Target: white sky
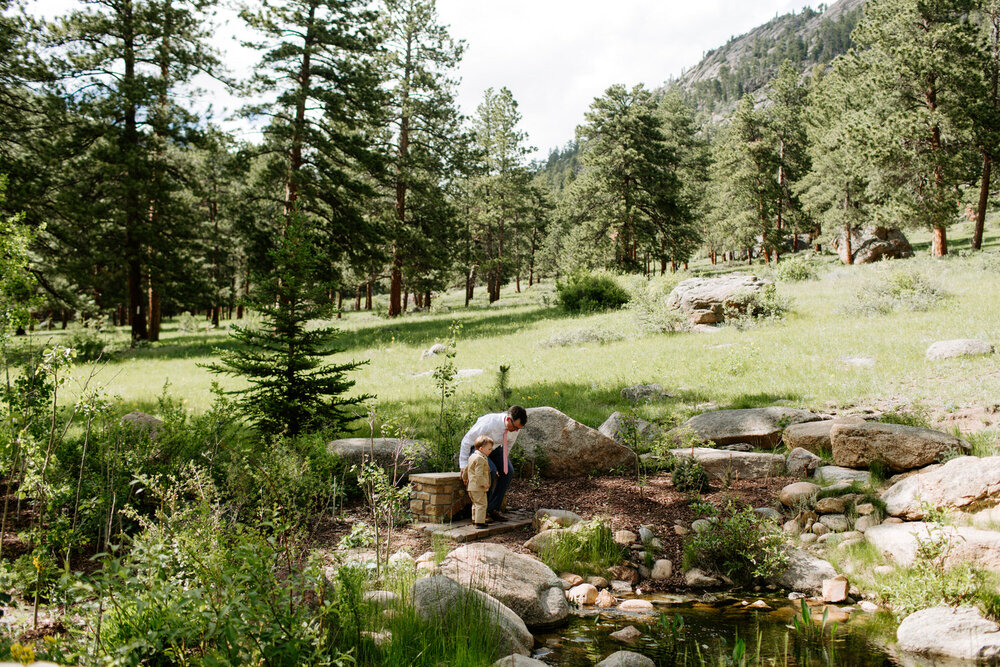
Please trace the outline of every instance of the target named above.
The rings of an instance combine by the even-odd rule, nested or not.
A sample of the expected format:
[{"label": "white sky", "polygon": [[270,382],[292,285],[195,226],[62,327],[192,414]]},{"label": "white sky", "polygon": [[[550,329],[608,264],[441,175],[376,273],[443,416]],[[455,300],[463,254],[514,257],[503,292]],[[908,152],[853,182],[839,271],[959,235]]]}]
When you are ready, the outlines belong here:
[{"label": "white sky", "polygon": [[[550,149],[563,146],[574,137],[574,132],[593,99],[614,83],[657,85],[698,63],[703,53],[781,14],[816,4],[805,0],[461,0],[438,0],[439,21],[448,26],[453,37],[466,40],[467,50],[459,70],[460,82],[458,97],[462,112],[472,116],[487,87],[509,87],[522,113],[521,129],[528,134],[529,144],[538,149],[533,157],[544,158]],[[231,9],[220,8],[214,42],[234,76],[246,76],[255,62],[254,54],[239,47],[238,38],[246,29]],[[241,123],[223,120],[240,104],[220,86],[203,82],[214,110],[223,126],[252,138],[253,132]],[[29,6],[31,12],[53,18],[80,4],[71,0],[35,0]]]}]

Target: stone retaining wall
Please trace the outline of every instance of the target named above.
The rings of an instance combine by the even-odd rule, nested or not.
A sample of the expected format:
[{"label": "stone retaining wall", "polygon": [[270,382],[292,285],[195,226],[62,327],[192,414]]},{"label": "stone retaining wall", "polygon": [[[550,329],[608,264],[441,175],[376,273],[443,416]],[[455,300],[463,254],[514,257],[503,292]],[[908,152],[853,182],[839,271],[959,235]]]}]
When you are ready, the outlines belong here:
[{"label": "stone retaining wall", "polygon": [[409,480],[411,487],[410,508],[414,522],[441,523],[448,522],[471,502],[467,493],[459,472],[433,473],[411,474]]}]

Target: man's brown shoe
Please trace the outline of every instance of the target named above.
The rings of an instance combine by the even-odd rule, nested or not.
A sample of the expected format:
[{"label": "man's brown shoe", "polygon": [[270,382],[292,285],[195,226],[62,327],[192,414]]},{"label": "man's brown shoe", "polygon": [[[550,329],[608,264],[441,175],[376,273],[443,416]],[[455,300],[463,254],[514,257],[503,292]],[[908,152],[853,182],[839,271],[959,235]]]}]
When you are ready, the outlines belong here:
[{"label": "man's brown shoe", "polygon": [[498,510],[489,510],[487,513],[489,517],[495,521],[506,521],[507,517],[499,512]]}]

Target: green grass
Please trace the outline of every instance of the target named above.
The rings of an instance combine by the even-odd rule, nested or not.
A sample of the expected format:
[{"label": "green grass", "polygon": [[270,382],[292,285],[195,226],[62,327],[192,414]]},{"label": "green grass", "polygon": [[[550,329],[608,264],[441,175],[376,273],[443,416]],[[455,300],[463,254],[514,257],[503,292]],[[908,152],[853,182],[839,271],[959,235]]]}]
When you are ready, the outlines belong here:
[{"label": "green grass", "polygon": [[[495,376],[500,365],[510,365],[511,401],[530,406],[550,405],[591,426],[598,426],[611,412],[631,407],[620,395],[621,388],[638,383],[661,383],[674,397],[636,407],[639,417],[666,423],[694,414],[696,404],[711,400],[723,407],[753,407],[778,403],[822,410],[882,400],[930,405],[992,404],[1000,393],[1000,355],[929,362],[924,357],[927,346],[935,340],[965,337],[1000,342],[1000,276],[996,234],[988,228],[988,254],[934,260],[926,256],[884,265],[841,266],[833,257],[818,258],[819,279],[799,282],[779,282],[778,293],[791,299],[792,309],[783,320],[742,330],[724,327],[717,333],[648,334],[629,311],[570,316],[554,306],[553,284],[536,285],[517,294],[507,285],[498,303],[488,307],[481,292],[470,309],[463,308],[463,293],[455,290],[437,299],[431,312],[408,314],[392,322],[367,312],[347,312],[336,324],[343,329],[341,359],[366,359],[370,362],[353,375],[359,391],[377,394],[380,417],[394,417],[411,426],[416,436],[433,437],[437,420],[435,388],[430,374],[436,358],[420,359],[421,351],[446,337],[452,319],[463,323],[454,364],[460,369],[482,369],[484,373],[461,380],[452,405],[468,415],[496,407]],[[199,365],[215,359],[214,349],[229,344],[225,331],[181,333],[176,322],[165,322],[161,342],[113,358],[96,376],[131,408],[152,411],[164,385],[192,411],[203,412],[211,404],[210,385],[215,380],[227,389],[240,386],[237,379],[213,375]],[[933,279],[950,296],[931,310],[868,316],[843,314],[840,305],[895,267],[904,267]],[[600,330],[622,337],[557,347],[545,343],[582,330]],[[966,246],[970,226],[962,223],[949,231],[952,252]],[[68,338],[62,331],[36,331],[35,345],[52,345]],[[694,271],[748,270],[746,266],[713,267],[692,263]],[[875,360],[871,366],[850,364],[858,356]],[[752,271],[773,274],[773,268],[755,265]],[[116,342],[125,341],[125,331],[114,332]],[[927,239],[913,233],[917,246]]]}]

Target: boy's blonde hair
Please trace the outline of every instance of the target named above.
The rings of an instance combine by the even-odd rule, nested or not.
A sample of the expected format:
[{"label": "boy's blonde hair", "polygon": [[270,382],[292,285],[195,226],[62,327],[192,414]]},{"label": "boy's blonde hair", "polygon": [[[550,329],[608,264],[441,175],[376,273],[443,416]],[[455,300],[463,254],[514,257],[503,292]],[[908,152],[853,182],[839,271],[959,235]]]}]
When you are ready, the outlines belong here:
[{"label": "boy's blonde hair", "polygon": [[475,440],[474,444],[474,448],[477,450],[481,449],[483,446],[487,445],[494,446],[495,443],[493,439],[488,436],[482,435]]}]

